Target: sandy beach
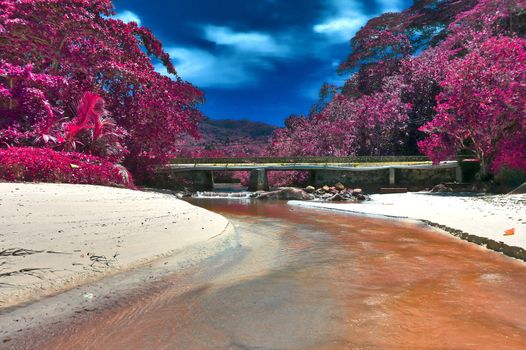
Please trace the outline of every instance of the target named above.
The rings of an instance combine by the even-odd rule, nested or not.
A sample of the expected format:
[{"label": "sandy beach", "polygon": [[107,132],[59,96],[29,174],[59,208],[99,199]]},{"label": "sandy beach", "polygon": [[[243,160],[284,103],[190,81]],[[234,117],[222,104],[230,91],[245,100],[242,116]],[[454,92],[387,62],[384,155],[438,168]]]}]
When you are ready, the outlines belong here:
[{"label": "sandy beach", "polygon": [[[87,185],[0,183],[0,309],[30,301],[100,279],[106,276],[131,269],[160,258],[178,254],[187,263],[217,251],[217,247],[233,236],[233,229],[226,218],[177,199],[173,195]],[[190,248],[199,246],[198,252]]]},{"label": "sandy beach", "polygon": [[[460,230],[479,237],[484,237],[498,242],[502,242],[506,245],[526,249],[526,194],[506,195],[486,195],[482,196],[464,195],[441,194],[422,192],[417,193],[393,194],[377,194],[371,196],[371,201],[357,204],[311,202],[299,201],[289,201],[289,205],[319,208],[324,209],[344,211],[357,214],[417,220],[423,220],[443,225],[456,230]],[[504,230],[515,229],[515,235],[504,235]]]}]

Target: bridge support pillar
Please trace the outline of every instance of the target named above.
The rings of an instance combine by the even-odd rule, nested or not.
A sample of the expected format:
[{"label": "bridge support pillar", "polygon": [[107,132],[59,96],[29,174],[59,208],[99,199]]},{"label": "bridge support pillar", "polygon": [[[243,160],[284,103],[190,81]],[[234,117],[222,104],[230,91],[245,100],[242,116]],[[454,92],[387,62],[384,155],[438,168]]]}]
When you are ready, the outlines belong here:
[{"label": "bridge support pillar", "polygon": [[461,183],[463,182],[462,170],[460,166],[461,165],[458,165],[455,170],[455,174],[456,182]]},{"label": "bridge support pillar", "polygon": [[393,168],[389,168],[389,185],[395,185],[396,183],[395,169]]},{"label": "bridge support pillar", "polygon": [[249,182],[248,190],[251,191],[268,191],[269,187],[267,173],[265,169],[255,169],[250,171]]},{"label": "bridge support pillar", "polygon": [[211,171],[200,171],[202,172],[197,172],[197,184],[196,188],[198,188],[198,190],[207,191],[213,191],[214,189],[214,185],[213,172]]}]

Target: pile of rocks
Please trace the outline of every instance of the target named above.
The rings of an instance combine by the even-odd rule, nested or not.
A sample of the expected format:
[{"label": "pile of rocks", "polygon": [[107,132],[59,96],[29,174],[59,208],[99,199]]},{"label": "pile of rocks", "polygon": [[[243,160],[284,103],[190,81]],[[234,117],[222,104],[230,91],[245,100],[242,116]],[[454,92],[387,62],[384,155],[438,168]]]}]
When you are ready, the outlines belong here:
[{"label": "pile of rocks", "polygon": [[274,191],[262,192],[256,192],[253,198],[265,200],[308,200],[331,201],[353,201],[358,202],[370,199],[364,194],[362,189],[354,189],[346,188],[342,183],[338,183],[331,187],[326,185],[317,189],[312,186],[308,186],[304,189],[286,187]]},{"label": "pile of rocks", "polygon": [[308,186],[305,188],[305,192],[315,195],[315,199],[326,201],[364,201],[369,199],[364,193],[362,189],[358,188],[353,189],[351,188],[346,188],[342,183],[338,183],[331,187],[327,185],[325,185],[317,189],[312,186]]}]

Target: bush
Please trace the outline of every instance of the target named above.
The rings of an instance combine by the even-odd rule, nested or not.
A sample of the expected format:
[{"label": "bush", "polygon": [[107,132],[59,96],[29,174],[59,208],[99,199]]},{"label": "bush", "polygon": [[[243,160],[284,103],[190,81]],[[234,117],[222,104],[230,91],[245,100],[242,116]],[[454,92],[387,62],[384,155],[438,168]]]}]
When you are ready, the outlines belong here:
[{"label": "bush", "polygon": [[13,147],[6,149],[0,149],[0,180],[15,182],[49,182],[102,185],[134,188],[132,178],[125,168],[94,156],[72,152],[58,152],[48,148],[18,147]]}]

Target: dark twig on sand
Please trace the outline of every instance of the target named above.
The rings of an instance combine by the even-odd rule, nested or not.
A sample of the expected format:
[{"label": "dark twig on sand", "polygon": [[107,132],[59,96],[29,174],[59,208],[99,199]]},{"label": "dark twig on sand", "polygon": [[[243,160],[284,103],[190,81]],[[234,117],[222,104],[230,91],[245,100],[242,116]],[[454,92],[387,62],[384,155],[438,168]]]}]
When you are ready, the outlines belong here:
[{"label": "dark twig on sand", "polygon": [[35,273],[45,270],[49,270],[49,268],[25,268],[19,270],[6,272],[4,273],[0,273],[0,278],[3,277],[8,277],[22,275],[28,275],[41,279],[43,278],[39,276]]},{"label": "dark twig on sand", "polygon": [[35,250],[20,248],[9,248],[4,250],[0,251],[0,256],[23,256],[35,254],[44,252],[42,251],[44,250],[38,250],[40,251]]}]

